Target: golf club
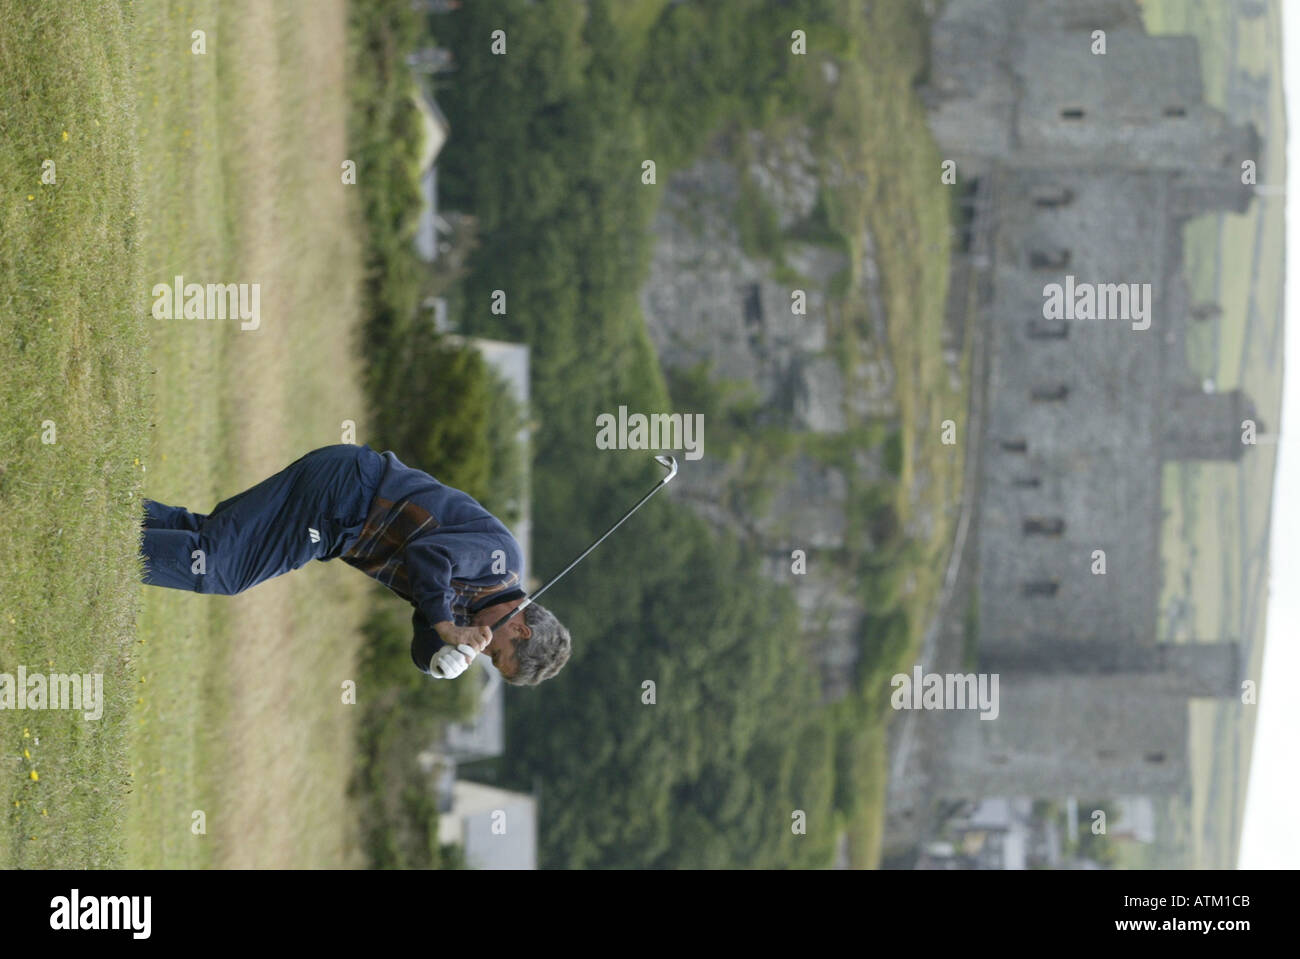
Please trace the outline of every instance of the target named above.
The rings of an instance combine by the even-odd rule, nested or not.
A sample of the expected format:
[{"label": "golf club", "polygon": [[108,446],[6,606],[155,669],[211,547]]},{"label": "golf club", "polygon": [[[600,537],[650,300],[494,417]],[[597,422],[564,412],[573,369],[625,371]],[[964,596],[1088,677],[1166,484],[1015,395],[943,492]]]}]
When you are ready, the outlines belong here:
[{"label": "golf club", "polygon": [[611,527],[576,558],[563,570],[490,627],[494,636],[497,630],[532,603],[578,564],[625,521],[677,474],[678,466],[675,456],[667,455],[656,455],[655,460],[668,471],[665,476]]},{"label": "golf club", "polygon": [[493,634],[502,626],[536,600],[579,563],[675,476],[679,467],[675,457],[668,455],[656,455],[655,460],[669,472],[638,502],[603,534],[557,575],[491,626]]}]

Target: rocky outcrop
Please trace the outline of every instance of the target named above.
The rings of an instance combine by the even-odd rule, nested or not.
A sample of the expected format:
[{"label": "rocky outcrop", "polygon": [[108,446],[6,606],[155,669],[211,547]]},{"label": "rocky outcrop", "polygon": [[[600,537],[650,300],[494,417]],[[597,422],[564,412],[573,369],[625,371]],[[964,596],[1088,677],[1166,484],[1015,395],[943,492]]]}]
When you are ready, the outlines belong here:
[{"label": "rocky outcrop", "polygon": [[[640,299],[648,330],[665,370],[690,369],[704,361],[715,378],[746,382],[756,391],[763,424],[801,434],[838,435],[875,417],[895,417],[894,372],[885,353],[885,317],[872,237],[861,237],[862,262],[852,263],[842,247],[799,239],[815,214],[822,182],[838,174],[819,166],[801,133],[777,141],[751,131],[742,167],[722,140],[697,163],[669,178],[654,226],[656,249]],[[764,571],[774,580],[791,586],[804,616],[806,637],[823,668],[823,691],[832,700],[850,690],[864,609],[854,595],[854,584],[834,572],[833,552],[868,549],[870,543],[847,541],[853,484],[884,479],[879,450],[856,450],[848,467],[830,466],[805,453],[792,453],[774,469],[768,463],[756,478],[743,456],[712,456],[706,443],[704,458],[682,472],[675,493],[712,524],[744,538],[765,558]],[[781,232],[779,262],[742,244],[739,204],[753,201],[756,192]],[[845,288],[855,290],[871,315],[871,329],[851,353],[862,358],[849,365],[841,338]],[[798,548],[808,554],[808,572],[799,575],[791,569],[791,553]],[[805,311],[791,309],[801,295]]]}]

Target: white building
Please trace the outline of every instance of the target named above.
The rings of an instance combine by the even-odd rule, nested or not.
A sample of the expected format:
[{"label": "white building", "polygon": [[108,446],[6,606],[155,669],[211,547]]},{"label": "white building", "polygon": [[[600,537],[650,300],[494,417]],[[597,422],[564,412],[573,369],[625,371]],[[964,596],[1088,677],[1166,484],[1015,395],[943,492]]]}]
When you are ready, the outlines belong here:
[{"label": "white building", "polygon": [[421,84],[413,99],[422,119],[423,145],[419,165],[421,172],[421,192],[424,202],[415,233],[415,243],[418,255],[426,262],[433,262],[439,254],[440,236],[450,232],[450,226],[439,216],[437,202],[437,172],[436,161],[450,134],[449,122],[428,90]]},{"label": "white building", "polygon": [[537,836],[536,801],[532,796],[470,781],[458,780],[452,790],[452,808],[439,816],[439,843],[455,843],[463,846],[467,864],[474,869],[537,869]]}]

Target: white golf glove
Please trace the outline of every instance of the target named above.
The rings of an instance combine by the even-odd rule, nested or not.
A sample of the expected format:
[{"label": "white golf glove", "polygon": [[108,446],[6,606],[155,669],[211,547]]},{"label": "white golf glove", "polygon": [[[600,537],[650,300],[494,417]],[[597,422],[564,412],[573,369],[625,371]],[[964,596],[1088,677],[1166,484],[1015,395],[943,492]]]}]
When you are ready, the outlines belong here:
[{"label": "white golf glove", "polygon": [[456,647],[445,645],[436,652],[430,664],[430,673],[435,678],[454,679],[465,671],[477,655],[477,651],[472,647],[466,644],[461,644]]}]

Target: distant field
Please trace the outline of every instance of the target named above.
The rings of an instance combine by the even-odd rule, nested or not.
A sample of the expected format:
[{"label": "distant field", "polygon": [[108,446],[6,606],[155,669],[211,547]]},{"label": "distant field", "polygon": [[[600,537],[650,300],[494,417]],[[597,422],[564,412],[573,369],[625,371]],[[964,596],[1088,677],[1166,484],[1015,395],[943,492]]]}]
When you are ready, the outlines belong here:
[{"label": "distant field", "polygon": [[[1167,465],[1164,478],[1166,518],[1162,546],[1166,566],[1162,608],[1177,595],[1190,595],[1193,614],[1173,639],[1241,639],[1247,651],[1247,674],[1258,679],[1262,659],[1267,580],[1265,545],[1271,506],[1276,447],[1262,444],[1238,465],[1204,464]],[[1219,389],[1244,388],[1253,399],[1266,429],[1278,427],[1281,384],[1284,216],[1282,197],[1260,197],[1244,215],[1203,216],[1187,226],[1188,275],[1195,298],[1221,303],[1223,318],[1189,338],[1189,362],[1200,375],[1213,377]],[[1146,0],[1147,26],[1155,33],[1192,33],[1200,37],[1207,102],[1228,110],[1233,121],[1251,119],[1265,136],[1266,155],[1260,159],[1260,184],[1281,185],[1285,180],[1285,119],[1281,85],[1280,7],[1273,3],[1269,17],[1236,21],[1226,4],[1204,0]],[[1254,713],[1234,703],[1203,702],[1192,705],[1193,804],[1187,827],[1194,865],[1233,866],[1249,769]],[[1248,114],[1230,97],[1232,71],[1243,68],[1273,77],[1267,114]]]},{"label": "distant field", "polygon": [[[358,260],[351,201],[338,176],[345,148],[345,49],[343,0],[275,4],[199,0],[186,8],[104,3],[50,9],[2,0],[0,10],[0,180],[5,194],[0,210],[0,406],[5,412],[0,451],[0,666],[104,673],[108,704],[97,724],[57,712],[0,712],[5,827],[0,832],[0,866],[338,866],[359,861],[345,787],[352,765],[352,714],[340,702],[340,683],[353,675],[363,580],[343,569],[320,566],[230,600],[142,588],[137,569],[139,498],[144,495],[202,510],[267,476],[311,448],[340,441],[343,419],[365,427],[351,334],[357,311]],[[241,333],[237,321],[153,320],[149,288],[180,273],[190,282],[260,282],[262,326]],[[41,160],[58,162],[58,186],[40,186]],[[39,434],[46,419],[57,423],[57,444],[42,445]],[[206,31],[207,53],[190,52],[194,29]],[[206,835],[190,830],[197,810],[206,816]]]}]

